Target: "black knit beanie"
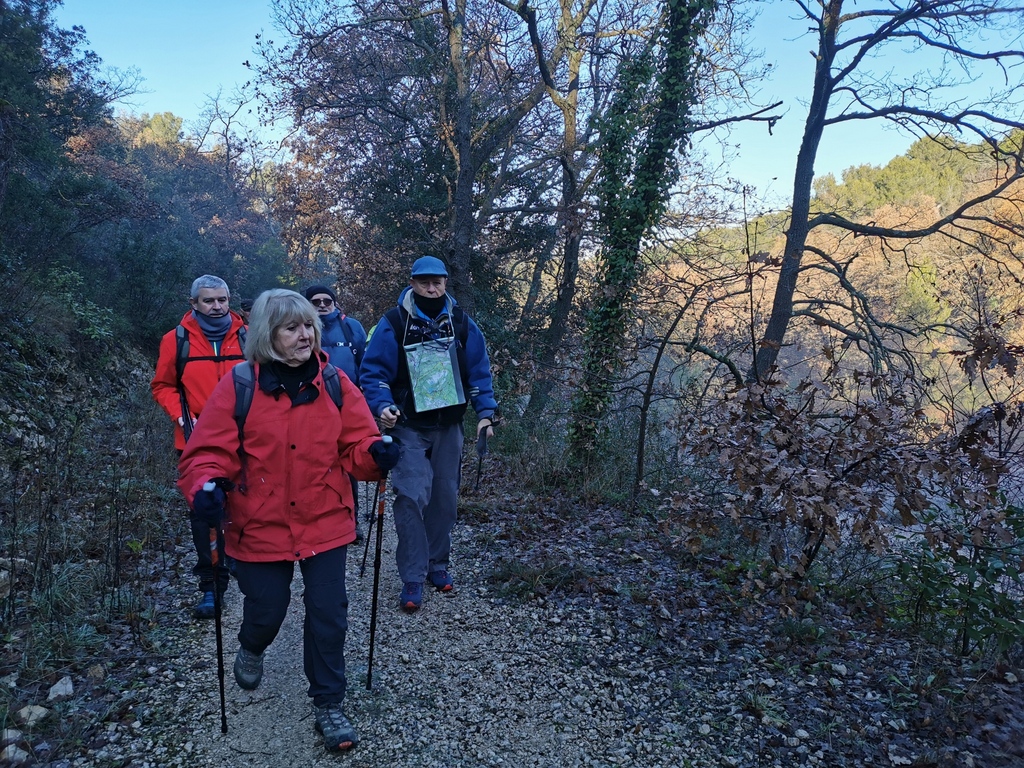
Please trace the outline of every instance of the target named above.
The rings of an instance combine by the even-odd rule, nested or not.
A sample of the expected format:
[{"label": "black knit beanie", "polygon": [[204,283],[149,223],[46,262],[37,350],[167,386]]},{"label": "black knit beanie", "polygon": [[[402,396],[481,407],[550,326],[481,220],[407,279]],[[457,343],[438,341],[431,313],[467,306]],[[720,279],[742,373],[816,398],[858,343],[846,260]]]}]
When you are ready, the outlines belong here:
[{"label": "black knit beanie", "polygon": [[307,288],[304,293],[305,297],[310,300],[315,296],[319,294],[328,294],[337,305],[337,297],[334,291],[329,287],[322,285],[314,285]]}]

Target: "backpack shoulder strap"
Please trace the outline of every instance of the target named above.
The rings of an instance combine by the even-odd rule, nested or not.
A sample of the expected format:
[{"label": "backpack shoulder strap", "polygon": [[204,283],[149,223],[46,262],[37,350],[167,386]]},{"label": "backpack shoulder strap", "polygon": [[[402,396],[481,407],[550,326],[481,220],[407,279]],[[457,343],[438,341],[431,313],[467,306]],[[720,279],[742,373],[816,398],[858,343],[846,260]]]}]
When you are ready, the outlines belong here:
[{"label": "backpack shoulder strap", "polygon": [[384,317],[391,326],[400,346],[404,340],[404,335],[403,331],[405,324],[403,317],[404,309],[398,306],[394,306],[385,313]]},{"label": "backpack shoulder strap", "polygon": [[245,361],[235,365],[232,369],[232,377],[235,393],[235,399],[234,418],[237,425],[239,446],[238,451],[240,462],[240,480],[238,486],[241,493],[247,493],[247,482],[246,471],[247,459],[244,447],[244,423],[252,403],[255,389],[255,373],[254,366],[251,362]]},{"label": "backpack shoulder strap", "polygon": [[464,310],[459,305],[453,307],[452,318],[456,337],[463,349],[465,348],[468,338],[468,324]]},{"label": "backpack shoulder strap", "polygon": [[343,401],[339,374],[336,367],[329,363],[327,363],[323,371],[323,375],[324,387],[327,392],[337,407],[341,409]]},{"label": "backpack shoulder strap", "polygon": [[239,327],[238,336],[239,344],[242,355],[219,355],[191,357],[189,335],[188,330],[180,324],[175,328],[176,340],[176,371],[178,387],[181,387],[183,374],[186,364],[190,361],[212,361],[217,362],[244,359],[244,352],[246,336],[246,326]]},{"label": "backpack shoulder strap", "polygon": [[242,362],[232,367],[232,375],[235,393],[235,401],[234,418],[238,426],[240,436],[243,431],[243,426],[252,402],[255,389],[255,373],[253,364],[249,362]]},{"label": "backpack shoulder strap", "polygon": [[176,369],[177,383],[180,388],[183,374],[184,369],[189,357],[190,347],[188,332],[184,325],[178,324],[175,331],[176,339]]},{"label": "backpack shoulder strap", "polygon": [[354,334],[347,320],[347,315],[342,315],[339,319],[339,323],[344,336],[349,347],[354,347]]},{"label": "backpack shoulder strap", "polygon": [[[240,442],[244,431],[244,424],[252,402],[255,390],[255,379],[254,366],[248,362],[242,362],[232,368],[233,383],[235,391],[235,401],[234,418],[239,428]],[[323,372],[324,386],[335,405],[340,409],[343,401],[339,374],[336,368],[328,362]]]}]

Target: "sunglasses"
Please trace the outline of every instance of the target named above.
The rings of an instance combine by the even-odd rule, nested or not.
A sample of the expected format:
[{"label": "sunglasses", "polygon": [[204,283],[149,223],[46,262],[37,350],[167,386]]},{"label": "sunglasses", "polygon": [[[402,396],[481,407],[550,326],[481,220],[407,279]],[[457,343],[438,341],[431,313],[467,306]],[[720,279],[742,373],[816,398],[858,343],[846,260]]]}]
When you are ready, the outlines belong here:
[{"label": "sunglasses", "polygon": [[315,298],[310,301],[315,306],[320,307],[324,307],[332,305],[334,303],[332,299],[328,298],[324,299]]}]

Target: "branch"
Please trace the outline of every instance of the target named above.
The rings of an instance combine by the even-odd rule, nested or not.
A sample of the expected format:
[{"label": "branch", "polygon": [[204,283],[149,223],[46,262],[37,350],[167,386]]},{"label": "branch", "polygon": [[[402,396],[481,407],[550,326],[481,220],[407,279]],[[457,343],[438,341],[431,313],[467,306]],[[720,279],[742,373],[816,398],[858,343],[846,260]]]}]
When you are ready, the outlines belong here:
[{"label": "branch", "polygon": [[1024,122],[1003,118],[982,110],[968,109],[952,115],[944,112],[924,109],[907,105],[895,105],[887,107],[874,108],[864,102],[856,91],[848,89],[858,103],[862,104],[869,110],[865,112],[852,112],[844,113],[828,118],[824,121],[824,125],[832,125],[853,120],[865,120],[877,118],[894,119],[902,116],[922,118],[959,128],[968,128],[988,142],[991,142],[991,135],[966,120],[972,117],[979,118],[1000,126],[1013,129],[1024,129]]},{"label": "branch", "polygon": [[739,122],[768,122],[769,135],[777,122],[783,115],[763,115],[767,111],[775,109],[783,104],[782,99],[772,104],[747,114],[731,117],[686,127],[685,134],[693,134],[714,129],[723,125]]},{"label": "branch", "polygon": [[744,381],[742,374],[734,362],[728,357],[700,343],[694,342],[686,345],[686,350],[700,352],[712,359],[727,367],[736,382],[738,386],[742,386]]},{"label": "branch", "polygon": [[[918,239],[939,232],[948,226],[957,225],[959,220],[972,217],[965,217],[966,212],[975,206],[997,197],[1008,188],[1024,177],[1024,167],[1019,164],[1011,175],[991,191],[967,201],[948,215],[923,228],[912,230],[902,230],[876,226],[872,224],[859,224],[833,212],[829,212],[817,215],[809,221],[808,230],[825,225],[834,226],[860,236],[872,236],[897,239]],[[975,217],[980,221],[984,221],[1002,229],[1009,229],[1007,225],[985,217]]]}]

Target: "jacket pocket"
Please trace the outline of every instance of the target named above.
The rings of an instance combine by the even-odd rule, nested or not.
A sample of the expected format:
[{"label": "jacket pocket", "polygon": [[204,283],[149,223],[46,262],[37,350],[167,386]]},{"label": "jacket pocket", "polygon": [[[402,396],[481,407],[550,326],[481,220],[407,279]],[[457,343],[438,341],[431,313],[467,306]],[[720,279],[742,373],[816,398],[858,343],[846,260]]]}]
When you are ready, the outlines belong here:
[{"label": "jacket pocket", "polygon": [[233,494],[229,508],[229,512],[226,522],[226,528],[231,527],[235,529],[235,535],[241,539],[247,532],[264,524],[265,511],[275,497],[274,489],[264,487],[250,488],[246,494]]}]

